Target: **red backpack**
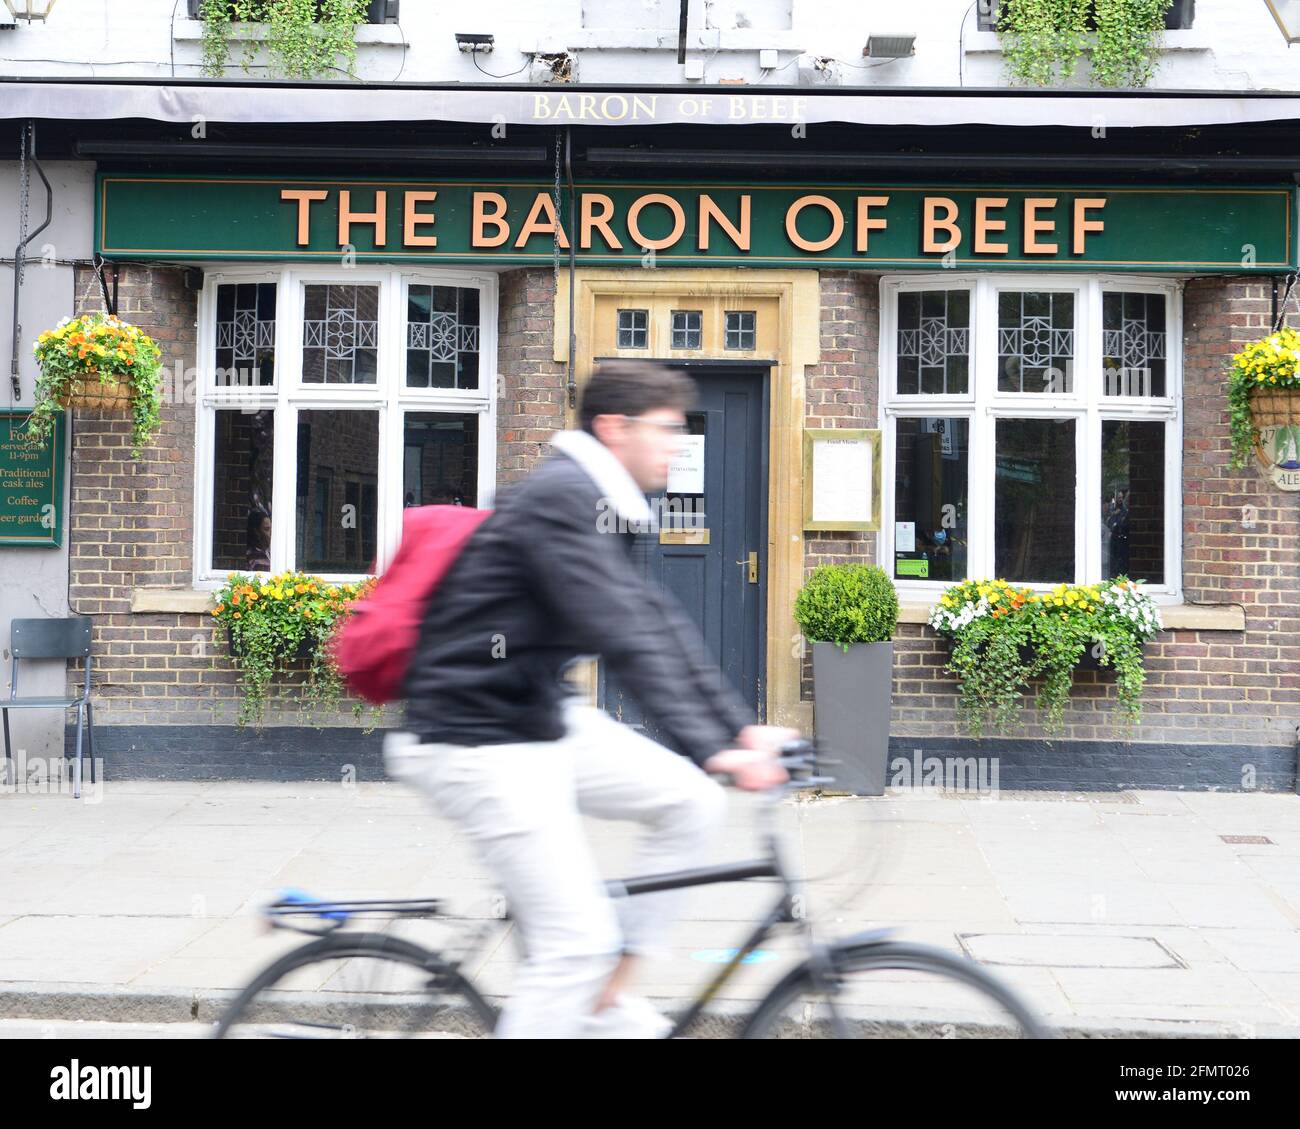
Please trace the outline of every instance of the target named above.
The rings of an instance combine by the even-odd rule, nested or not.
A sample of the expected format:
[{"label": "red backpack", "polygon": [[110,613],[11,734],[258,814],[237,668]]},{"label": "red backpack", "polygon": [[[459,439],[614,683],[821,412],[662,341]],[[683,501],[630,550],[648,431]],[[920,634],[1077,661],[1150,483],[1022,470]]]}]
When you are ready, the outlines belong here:
[{"label": "red backpack", "polygon": [[401,541],[396,555],[369,596],[356,602],[332,640],[334,656],[349,692],[377,705],[398,700],[429,599],[473,532],[492,511],[452,505],[431,505],[404,509]]}]

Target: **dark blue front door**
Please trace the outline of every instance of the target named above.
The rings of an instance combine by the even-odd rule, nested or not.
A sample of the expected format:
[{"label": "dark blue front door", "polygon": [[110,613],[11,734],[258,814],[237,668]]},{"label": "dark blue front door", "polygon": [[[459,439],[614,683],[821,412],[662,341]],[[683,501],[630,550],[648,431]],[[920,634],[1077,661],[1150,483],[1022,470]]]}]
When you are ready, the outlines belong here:
[{"label": "dark blue front door", "polygon": [[[708,650],[736,690],[761,715],[765,708],[764,620],[766,581],[767,444],[767,370],[727,368],[690,368],[699,392],[697,407],[686,415],[692,437],[664,493],[648,497],[660,520],[660,532],[639,535],[632,553],[645,577],[680,602],[702,631]],[[601,670],[601,702],[615,717],[668,744],[667,738],[646,719],[638,703]]]}]

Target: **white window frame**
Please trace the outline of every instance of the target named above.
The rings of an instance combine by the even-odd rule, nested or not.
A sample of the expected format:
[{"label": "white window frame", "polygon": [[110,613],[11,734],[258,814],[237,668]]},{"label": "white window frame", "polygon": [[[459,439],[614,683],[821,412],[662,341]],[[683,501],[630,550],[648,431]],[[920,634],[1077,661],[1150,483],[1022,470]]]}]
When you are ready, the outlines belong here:
[{"label": "white window frame", "polygon": [[[216,591],[235,570],[212,569],[212,503],[216,408],[242,407],[275,409],[271,513],[293,516],[295,520],[273,520],[270,554],[272,573],[290,568],[295,542],[298,416],[302,410],[373,410],[379,415],[376,546],[380,571],[390,562],[400,539],[403,504],[403,416],[408,411],[478,414],[478,506],[491,507],[496,485],[497,351],[497,276],[493,273],[405,267],[367,266],[348,268],[292,263],[281,268],[207,267],[198,305],[195,439],[193,588]],[[302,381],[302,322],[306,284],[379,285],[377,370],[375,385],[316,384]],[[406,288],[413,283],[479,289],[479,368],[477,389],[406,388]],[[275,383],[269,387],[217,387],[215,369],[215,316],[218,285],[251,282],[277,282]],[[331,582],[355,581],[366,574],[322,573],[321,578]]]},{"label": "white window frame", "polygon": [[[1076,420],[1075,584],[1100,582],[1102,566],[1100,450],[1103,420],[1166,422],[1165,481],[1165,583],[1145,587],[1158,604],[1182,603],[1182,280],[1138,275],[948,272],[883,277],[880,283],[879,408],[882,425],[882,525],[877,541],[877,561],[892,578],[895,555],[895,471],[897,419],[903,417],[963,418],[969,422],[968,572],[971,579],[994,576],[994,536],[995,426],[999,418],[1070,418]],[[997,392],[997,292],[1008,289],[1076,292],[1075,359],[1070,393]],[[969,389],[962,395],[896,394],[897,296],[902,291],[969,288],[971,295]],[[1105,396],[1098,375],[1102,370],[1102,299],[1110,291],[1158,293],[1166,296],[1166,396],[1162,397]],[[933,602],[953,581],[901,578],[893,580],[904,602]],[[1016,581],[1038,591],[1050,589],[1051,582]]]}]

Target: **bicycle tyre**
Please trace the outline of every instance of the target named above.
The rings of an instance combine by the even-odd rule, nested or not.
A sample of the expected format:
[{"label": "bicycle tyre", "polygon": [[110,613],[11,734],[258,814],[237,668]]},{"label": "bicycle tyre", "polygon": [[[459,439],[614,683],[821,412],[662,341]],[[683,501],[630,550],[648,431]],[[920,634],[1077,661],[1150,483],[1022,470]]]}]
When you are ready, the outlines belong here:
[{"label": "bicycle tyre", "polygon": [[[398,964],[441,979],[436,993],[426,986],[422,993],[416,992],[383,1004],[389,1019],[402,1017],[408,1038],[416,1031],[433,1031],[433,1020],[443,1024],[436,1030],[480,1036],[492,1034],[498,1012],[459,971],[445,962],[437,953],[402,939],[383,934],[341,931],[316,939],[288,952],[262,970],[232,1002],[214,1028],[213,1039],[250,1037],[242,1026],[256,1022],[259,1002],[273,1016],[295,1000],[273,1000],[268,994],[289,975],[314,964],[363,958]],[[311,1006],[325,1018],[313,1020],[307,1028],[335,1032],[334,1037],[355,1037],[356,1023],[324,1021],[356,1017],[357,1009],[366,1007],[366,999],[350,999],[342,995],[333,1001],[314,1000]],[[400,998],[413,998],[404,1014],[400,1006]]]},{"label": "bicycle tyre", "polygon": [[[1015,992],[975,962],[937,948],[904,942],[878,942],[866,945],[831,947],[830,958],[836,976],[853,976],[880,970],[924,972],[943,980],[960,983],[993,1005],[1012,1024],[1011,1037],[1040,1039],[1052,1037]],[[805,1022],[803,1032],[792,1036],[780,1034],[778,1028],[802,997],[824,998],[824,993],[815,987],[816,979],[811,962],[804,962],[789,971],[759,1004],[742,1029],[740,1038],[798,1038],[837,1037],[835,1026],[824,1021],[816,1025],[816,1030],[829,1027],[828,1037],[814,1033],[814,1026]],[[910,1037],[928,1024],[941,1032],[956,1025],[933,1021],[909,1019],[894,1021],[886,1020],[880,1027],[902,1031]]]}]

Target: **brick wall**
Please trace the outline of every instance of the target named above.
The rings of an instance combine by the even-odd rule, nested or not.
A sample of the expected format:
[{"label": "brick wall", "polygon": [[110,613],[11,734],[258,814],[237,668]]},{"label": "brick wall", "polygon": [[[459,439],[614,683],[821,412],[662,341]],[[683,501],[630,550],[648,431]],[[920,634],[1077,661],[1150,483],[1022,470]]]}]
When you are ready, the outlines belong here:
[{"label": "brick wall", "polygon": [[[1187,603],[1242,604],[1247,615],[1245,632],[1166,630],[1147,649],[1143,722],[1132,729],[1118,723],[1112,675],[1104,672],[1077,671],[1072,702],[1066,713],[1065,739],[1285,747],[1293,745],[1300,716],[1300,497],[1277,490],[1255,467],[1230,471],[1228,419],[1223,389],[1223,362],[1245,342],[1269,330],[1270,300],[1268,283],[1208,277],[1188,282],[1184,300],[1183,585]],[[892,733],[897,736],[951,737],[956,730],[955,682],[942,670],[948,651],[926,626],[901,625],[896,647]],[[1030,739],[1045,736],[1032,722],[1018,736]],[[874,352],[868,353],[866,367],[874,364]]]},{"label": "brick wall", "polygon": [[[70,534],[70,594],[72,611],[95,616],[95,677],[98,726],[234,724],[238,705],[238,681],[206,614],[135,614],[130,611],[131,591],[142,587],[187,588],[192,580],[195,389],[169,375],[159,435],[137,463],[129,459],[127,416],[78,412],[74,426]],[[542,455],[545,438],[563,424],[565,367],[552,361],[554,275],[550,270],[509,271],[501,278],[499,344],[498,485],[520,478]],[[197,295],[185,289],[181,270],[131,267],[124,272],[119,289],[119,315],[139,325],[160,344],[167,373],[192,371],[195,364]],[[297,676],[277,681],[266,715],[267,726],[305,723],[293,692]],[[333,717],[315,719],[329,725],[369,724],[369,713],[357,720],[348,701]],[[84,270],[77,277],[77,293],[95,295],[83,308],[99,308],[97,286]],[[243,512],[233,515],[230,534],[242,559]],[[476,444],[468,444],[465,458],[472,459]]]},{"label": "brick wall", "polygon": [[544,454],[545,442],[553,431],[563,428],[566,399],[565,365],[554,361],[553,331],[555,286],[555,273],[548,269],[521,269],[500,275],[498,438],[498,488],[521,479]]},{"label": "brick wall", "polygon": [[[236,675],[227,658],[224,638],[217,637],[207,613],[131,613],[131,592],[138,588],[188,588],[192,583],[195,387],[197,295],[186,289],[179,269],[127,267],[119,288],[118,315],[138,325],[159,343],[166,378],[159,433],[137,462],[129,457],[129,416],[77,411],[74,418],[70,522],[70,607],[74,613],[94,615],[94,678],[97,726],[230,725],[236,720],[239,694]],[[292,690],[301,673],[278,682],[265,720],[269,726],[305,722]],[[78,271],[77,294],[94,296],[79,309],[101,308],[98,289],[85,271]],[[368,714],[356,720],[350,702],[325,724],[357,725],[370,723]],[[82,677],[75,667],[68,673],[71,683]],[[237,516],[242,538],[243,514]]]},{"label": "brick wall", "polygon": [[[167,376],[160,432],[138,461],[129,456],[130,416],[84,411],[74,412],[70,521],[70,607],[74,613],[94,615],[94,675],[97,725],[187,723],[196,720],[198,702],[233,698],[233,673],[211,658],[211,629],[202,615],[139,615],[130,612],[130,596],[134,587],[188,587],[192,578],[194,422],[193,389],[175,378],[178,363],[182,374],[194,365],[196,294],[186,290],[179,270],[129,267],[122,272],[117,314],[138,325],[159,343]],[[77,271],[76,294],[92,296],[77,311],[102,308],[99,291],[86,270]],[[75,669],[69,672],[73,683],[81,677]]]},{"label": "brick wall", "polygon": [[[1184,586],[1188,602],[1241,603],[1248,619],[1245,632],[1166,631],[1149,647],[1145,721],[1131,732],[1117,725],[1112,680],[1106,673],[1079,672],[1065,736],[1072,739],[1287,747],[1293,743],[1300,702],[1300,497],[1277,490],[1254,468],[1228,470],[1228,429],[1221,368],[1228,354],[1269,327],[1268,285],[1254,280],[1204,279],[1188,283],[1185,299]],[[131,614],[130,593],[136,587],[187,587],[191,580],[194,422],[193,390],[183,386],[164,403],[162,432],[138,463],[129,459],[127,418],[78,412],[73,427],[72,509],[69,524],[72,611],[95,616],[97,723],[127,726],[233,722],[237,683],[204,614]],[[544,454],[545,439],[564,422],[565,369],[553,360],[554,275],[547,269],[522,269],[501,275],[498,370],[498,486],[517,480]],[[850,272],[822,272],[821,362],[806,372],[806,425],[812,427],[877,426],[878,279]],[[896,642],[893,727],[894,737],[943,738],[956,734],[955,683],[942,669],[948,651],[926,627],[902,624]],[[159,341],[169,371],[194,365],[196,300],[176,270],[129,268],[121,284],[119,311]],[[806,539],[806,565],[875,558],[874,535],[821,532]],[[301,722],[291,698],[272,702],[268,724]],[[812,698],[810,663],[805,662],[802,695]],[[76,292],[98,294],[83,271]],[[344,709],[331,724],[360,724]],[[1020,735],[1029,740],[1042,735],[1032,723]]]},{"label": "brick wall", "polygon": [[[820,364],[808,367],[805,374],[806,399],[804,425],[811,428],[871,428],[877,426],[878,406],[879,276],[846,271],[820,272],[821,317],[820,332]],[[808,531],[805,538],[805,575],[824,563],[874,562],[876,539],[874,533]],[[811,648],[805,646],[802,664],[800,694],[804,701],[813,699]]]}]

